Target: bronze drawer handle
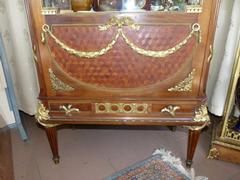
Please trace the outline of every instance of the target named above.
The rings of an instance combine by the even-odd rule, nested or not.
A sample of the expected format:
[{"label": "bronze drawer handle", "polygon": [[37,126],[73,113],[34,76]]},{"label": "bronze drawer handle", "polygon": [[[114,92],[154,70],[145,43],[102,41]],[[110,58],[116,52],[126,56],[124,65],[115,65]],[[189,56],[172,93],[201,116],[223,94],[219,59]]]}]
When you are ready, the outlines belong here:
[{"label": "bronze drawer handle", "polygon": [[161,113],[168,113],[172,116],[174,117],[176,114],[175,115],[176,110],[179,110],[180,108],[180,106],[179,106],[170,105],[166,107],[161,110]]},{"label": "bronze drawer handle", "polygon": [[68,116],[72,116],[71,112],[72,113],[73,112],[79,112],[81,111],[77,108],[72,108],[72,105],[68,105],[68,106],[61,105],[59,108],[60,110],[64,110],[65,111],[65,115]]}]

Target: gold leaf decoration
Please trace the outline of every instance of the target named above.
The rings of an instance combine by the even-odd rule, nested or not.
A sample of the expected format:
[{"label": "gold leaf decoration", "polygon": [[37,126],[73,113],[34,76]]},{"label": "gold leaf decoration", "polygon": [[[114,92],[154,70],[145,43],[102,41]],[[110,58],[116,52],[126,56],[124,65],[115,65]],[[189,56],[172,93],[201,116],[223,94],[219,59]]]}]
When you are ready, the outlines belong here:
[{"label": "gold leaf decoration", "polygon": [[204,105],[206,104],[202,105],[195,111],[195,115],[194,120],[196,122],[210,122],[210,120],[207,109],[206,105]]},{"label": "gold leaf decoration", "polygon": [[181,82],[175,86],[168,89],[169,92],[191,92],[192,90],[192,85],[194,77],[195,71],[195,70],[194,68],[190,74],[189,74],[187,78],[186,78]]},{"label": "gold leaf decoration", "polygon": [[50,124],[45,122],[49,121],[50,117],[49,114],[49,110],[43,105],[41,101],[38,102],[37,113],[35,115],[35,119],[36,119],[38,123],[45,127],[49,127],[48,128],[57,126],[59,124]]},{"label": "gold leaf decoration", "polygon": [[95,103],[95,110],[97,114],[108,113],[115,114],[119,113],[128,114],[147,114],[149,110],[149,104],[143,103]]},{"label": "gold leaf decoration", "polygon": [[197,23],[193,24],[190,33],[181,41],[177,44],[170,48],[166,50],[161,51],[146,50],[142,48],[141,48],[130,41],[128,37],[124,34],[123,30],[123,26],[126,25],[135,30],[139,30],[140,26],[135,24],[133,20],[129,17],[124,17],[119,19],[115,17],[113,17],[104,25],[99,25],[99,30],[104,31],[108,30],[109,28],[113,26],[117,26],[118,27],[116,35],[112,38],[112,41],[103,48],[97,51],[80,51],[72,48],[67,45],[60,40],[51,32],[50,27],[46,24],[45,23],[42,27],[43,32],[49,35],[59,47],[63,49],[70,54],[82,58],[95,58],[102,55],[106,54],[109,50],[111,50],[116,43],[120,35],[122,36],[125,42],[131,49],[139,54],[150,57],[161,58],[166,57],[172,54],[173,54],[186,45],[195,32],[198,32],[199,36],[199,39],[201,39],[200,30],[200,25]]},{"label": "gold leaf decoration", "polygon": [[51,84],[53,89],[57,91],[74,91],[74,88],[68,85],[63,82],[58,78],[56,76],[52,70],[52,69],[49,68],[49,73]]}]

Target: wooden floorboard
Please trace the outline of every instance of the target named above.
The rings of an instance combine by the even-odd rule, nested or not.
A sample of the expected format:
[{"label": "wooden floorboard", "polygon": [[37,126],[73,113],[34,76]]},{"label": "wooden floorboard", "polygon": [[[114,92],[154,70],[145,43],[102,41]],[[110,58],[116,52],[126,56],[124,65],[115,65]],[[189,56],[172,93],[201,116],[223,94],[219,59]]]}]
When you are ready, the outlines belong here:
[{"label": "wooden floorboard", "polygon": [[12,151],[11,139],[10,130],[7,128],[1,128],[0,131],[0,180],[14,180],[13,169]]}]

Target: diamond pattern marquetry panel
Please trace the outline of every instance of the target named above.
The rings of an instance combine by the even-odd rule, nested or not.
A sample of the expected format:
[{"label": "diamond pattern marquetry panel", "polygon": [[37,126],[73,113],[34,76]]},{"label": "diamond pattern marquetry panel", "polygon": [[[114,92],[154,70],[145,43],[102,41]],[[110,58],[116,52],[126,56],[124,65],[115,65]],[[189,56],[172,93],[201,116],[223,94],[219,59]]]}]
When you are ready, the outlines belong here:
[{"label": "diamond pattern marquetry panel", "polygon": [[[120,37],[112,49],[104,55],[91,59],[77,57],[69,54],[58,46],[50,37],[48,41],[52,56],[65,73],[79,81],[98,86],[110,88],[135,88],[154,84],[165,80],[175,74],[184,64],[187,60],[191,60],[192,53],[195,46],[196,40],[194,35],[187,44],[181,49],[175,53],[165,58],[156,58],[143,56],[132,50],[124,41],[122,37]],[[131,42],[143,49],[150,50],[165,50],[174,46],[185,38],[191,30],[189,25],[184,25],[142,26],[139,31],[135,31],[127,27],[123,28],[124,32]],[[103,48],[112,41],[117,32],[115,26],[106,31],[99,31],[98,26],[55,26],[52,31],[55,36],[70,47],[82,51],[97,51]]]}]

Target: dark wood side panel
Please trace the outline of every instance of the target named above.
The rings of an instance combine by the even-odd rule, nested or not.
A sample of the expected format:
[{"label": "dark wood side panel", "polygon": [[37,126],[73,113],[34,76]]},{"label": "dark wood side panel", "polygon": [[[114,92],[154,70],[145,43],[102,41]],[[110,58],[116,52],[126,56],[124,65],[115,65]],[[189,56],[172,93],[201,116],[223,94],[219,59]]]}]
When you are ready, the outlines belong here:
[{"label": "dark wood side panel", "polygon": [[[214,49],[213,45],[215,34],[217,22],[218,14],[219,12],[220,0],[214,0],[210,1],[212,2],[210,14],[210,19],[208,25],[207,23],[208,29],[207,43],[205,44],[205,48],[204,63],[202,67],[202,76],[200,84],[199,95],[201,96],[206,94],[206,87],[209,70],[209,67],[211,63],[211,59],[213,55]],[[200,17],[201,21],[205,21],[204,17]]]},{"label": "dark wood side panel", "polygon": [[[35,55],[35,62],[38,75],[38,79],[40,90],[40,96],[46,96],[47,94],[46,90],[47,90],[44,80],[44,74],[41,61],[40,58],[40,47],[38,43],[37,36],[38,33],[35,28],[37,25],[35,24],[38,24],[38,19],[37,21],[34,17],[33,9],[37,10],[37,7],[35,8],[32,7],[33,5],[31,1],[29,0],[24,0],[25,2],[26,10],[27,14],[28,24],[29,27],[32,44],[32,48],[33,52]],[[39,18],[41,18],[40,16]]]}]

